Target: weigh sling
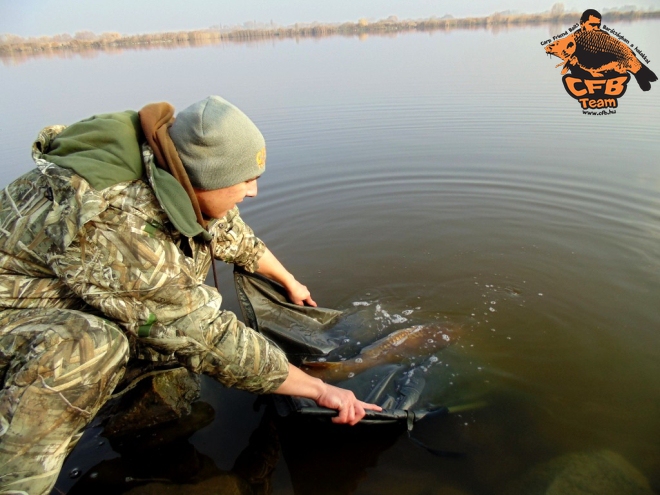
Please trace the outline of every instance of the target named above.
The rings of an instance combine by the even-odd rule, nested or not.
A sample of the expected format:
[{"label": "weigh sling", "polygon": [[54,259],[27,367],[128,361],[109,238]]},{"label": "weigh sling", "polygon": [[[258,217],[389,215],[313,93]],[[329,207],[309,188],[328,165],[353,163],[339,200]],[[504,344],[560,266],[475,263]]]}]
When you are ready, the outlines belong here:
[{"label": "weigh sling", "polygon": [[[244,271],[237,267],[234,272],[234,282],[245,323],[272,341],[284,351],[291,362],[314,374],[328,365],[325,380],[332,381],[334,369],[353,363],[357,360],[350,353],[356,354],[356,349],[349,349],[342,328],[343,311],[331,309],[296,305],[289,302],[282,288],[261,276]],[[382,412],[368,411],[361,424],[405,423],[410,430],[415,422],[429,415],[443,414],[448,412],[447,408],[422,406],[418,402],[427,383],[421,373],[410,372],[409,366],[400,362],[383,362],[358,373],[338,373],[339,380],[335,384],[353,391],[358,398],[364,401],[377,404],[384,408]],[[272,395],[272,400],[278,413],[282,416],[297,415],[309,417],[323,417],[330,418],[336,415],[336,411],[319,407],[312,400],[295,397]],[[351,357],[341,362],[339,357],[345,355]],[[388,343],[387,337],[382,339],[384,348]],[[369,347],[378,345],[379,341]]]}]

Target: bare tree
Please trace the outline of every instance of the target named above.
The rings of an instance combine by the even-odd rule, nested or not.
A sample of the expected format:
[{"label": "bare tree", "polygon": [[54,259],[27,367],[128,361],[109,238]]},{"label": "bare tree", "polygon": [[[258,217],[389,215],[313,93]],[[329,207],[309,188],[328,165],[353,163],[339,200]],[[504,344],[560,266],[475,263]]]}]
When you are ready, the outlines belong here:
[{"label": "bare tree", "polygon": [[552,7],[550,11],[550,12],[551,17],[558,17],[562,16],[565,10],[564,5],[563,3],[555,3]]}]

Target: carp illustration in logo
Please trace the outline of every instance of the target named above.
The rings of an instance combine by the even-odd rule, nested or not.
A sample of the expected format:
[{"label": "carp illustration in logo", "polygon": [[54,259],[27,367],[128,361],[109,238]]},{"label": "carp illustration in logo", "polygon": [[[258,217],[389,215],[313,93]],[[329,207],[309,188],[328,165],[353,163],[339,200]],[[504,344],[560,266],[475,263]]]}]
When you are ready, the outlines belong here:
[{"label": "carp illustration in logo", "polygon": [[[651,90],[651,83],[658,79],[655,73],[639,61],[633,50],[624,42],[601,29],[601,14],[590,8],[584,12],[580,20],[580,29],[545,46],[545,50],[549,55],[559,57],[562,61],[557,67],[563,65],[562,72],[564,85],[568,93],[581,102],[583,108],[616,107],[616,99],[624,94],[630,73],[634,76],[640,88],[644,91]],[[570,71],[571,76],[565,75]]]}]

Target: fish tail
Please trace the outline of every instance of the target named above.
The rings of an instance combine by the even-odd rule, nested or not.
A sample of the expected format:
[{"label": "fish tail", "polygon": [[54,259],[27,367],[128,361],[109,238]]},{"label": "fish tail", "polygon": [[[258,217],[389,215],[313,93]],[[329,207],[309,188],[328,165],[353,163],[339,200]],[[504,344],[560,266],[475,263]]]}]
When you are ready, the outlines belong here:
[{"label": "fish tail", "polygon": [[646,66],[642,64],[641,68],[637,72],[633,74],[637,81],[640,87],[644,91],[649,91],[651,88],[651,82],[657,81],[658,79],[655,73]]}]

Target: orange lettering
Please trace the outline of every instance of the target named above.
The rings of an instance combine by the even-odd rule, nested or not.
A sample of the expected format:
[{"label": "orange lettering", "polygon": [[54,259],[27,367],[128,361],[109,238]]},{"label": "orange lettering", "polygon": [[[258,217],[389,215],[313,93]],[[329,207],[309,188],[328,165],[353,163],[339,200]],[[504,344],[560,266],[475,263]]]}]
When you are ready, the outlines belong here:
[{"label": "orange lettering", "polygon": [[623,76],[625,77],[620,77],[608,79],[605,89],[605,94],[613,96],[617,96],[622,94],[625,89],[625,84],[629,77]]},{"label": "orange lettering", "polygon": [[603,84],[603,80],[585,80],[584,82],[587,87],[589,94],[594,94],[595,90],[602,89]]},{"label": "orange lettering", "polygon": [[588,93],[586,89],[579,90],[575,87],[578,82],[583,82],[578,78],[569,77],[565,77],[565,83],[568,90],[576,97],[582,96]]}]

